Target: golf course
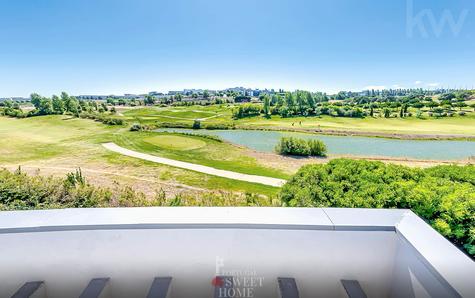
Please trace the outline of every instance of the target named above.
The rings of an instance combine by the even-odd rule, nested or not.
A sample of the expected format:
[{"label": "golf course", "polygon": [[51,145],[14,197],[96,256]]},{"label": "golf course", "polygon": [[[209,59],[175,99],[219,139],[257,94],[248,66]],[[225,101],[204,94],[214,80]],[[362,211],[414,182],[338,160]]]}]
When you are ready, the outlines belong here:
[{"label": "golf course", "polygon": [[[473,200],[475,143],[472,129],[475,125],[474,114],[441,118],[388,118],[378,117],[352,118],[321,116],[283,118],[277,115],[269,117],[255,116],[236,120],[233,114],[237,105],[107,107],[108,112],[86,112],[20,117],[0,116],[0,208],[6,210],[77,207],[151,206],[296,206],[301,207],[332,206],[378,208],[409,208],[424,217],[435,228],[461,247],[474,254],[470,233]],[[287,143],[284,155],[276,149],[285,138]],[[317,144],[319,149],[317,157],[308,157]],[[454,209],[466,211],[452,215]]]},{"label": "golf course", "polygon": [[[409,156],[393,156],[389,154],[374,154],[371,150],[363,148],[368,154],[335,153],[331,146],[328,158],[297,158],[281,156],[273,153],[273,141],[260,134],[270,132],[247,129],[263,127],[277,131],[321,128],[355,130],[371,133],[382,133],[471,136],[475,121],[475,116],[434,119],[383,119],[355,119],[320,117],[281,118],[277,116],[267,119],[260,117],[238,120],[231,119],[233,105],[212,105],[208,106],[166,107],[118,107],[115,117],[125,120],[125,125],[106,125],[96,121],[65,115],[52,115],[22,118],[0,117],[0,166],[12,169],[20,166],[32,173],[39,170],[41,174],[62,175],[80,167],[90,180],[102,185],[109,186],[117,184],[144,188],[146,193],[153,194],[160,188],[174,194],[182,188],[186,190],[225,191],[271,195],[277,192],[277,187],[248,181],[236,180],[187,169],[131,157],[105,149],[102,144],[111,143],[136,152],[242,174],[268,177],[287,180],[305,163],[323,163],[334,158],[345,157],[376,159],[405,164],[427,166],[439,163],[470,162],[470,154],[475,142],[467,141],[444,141],[455,153],[458,147],[464,149],[456,159],[448,155],[434,160]],[[181,131],[130,131],[130,124],[152,125],[163,122],[173,126],[193,125],[198,119],[202,127],[228,127],[244,129],[244,134],[237,134],[240,130],[212,130],[200,129]],[[429,152],[432,146],[413,140],[393,140],[401,143],[414,142]],[[391,139],[361,138],[368,148],[372,146],[371,140],[387,142]],[[304,137],[326,138],[324,136],[304,131]],[[348,141],[343,139],[344,148],[353,148]],[[258,148],[259,140],[266,146]],[[376,142],[373,148],[382,148]],[[437,145],[443,141],[430,141]],[[359,141],[360,137],[350,137]],[[233,137],[228,139],[230,133]]]}]

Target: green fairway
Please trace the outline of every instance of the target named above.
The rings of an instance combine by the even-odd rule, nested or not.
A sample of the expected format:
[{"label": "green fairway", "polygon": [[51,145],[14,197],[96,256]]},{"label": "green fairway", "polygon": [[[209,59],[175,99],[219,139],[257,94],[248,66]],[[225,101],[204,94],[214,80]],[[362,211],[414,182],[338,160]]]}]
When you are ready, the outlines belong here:
[{"label": "green fairway", "polygon": [[194,139],[187,137],[172,135],[158,135],[160,136],[155,136],[144,138],[145,142],[156,146],[163,149],[174,150],[191,150],[200,148],[206,146],[206,142],[202,141],[203,140]]},{"label": "green fairway", "polygon": [[364,118],[334,117],[325,115],[318,117],[293,117],[285,118],[275,115],[268,119],[261,116],[240,119],[236,120],[232,119],[232,109],[237,105],[215,105],[209,106],[165,107],[150,107],[126,110],[123,114],[125,120],[147,124],[153,124],[160,122],[191,125],[195,119],[199,119],[202,125],[215,124],[234,124],[237,128],[251,129],[256,128],[279,129],[298,129],[359,132],[368,133],[415,135],[475,135],[475,113],[471,113],[464,116],[455,115],[454,117],[426,117],[420,120],[414,116],[403,118],[368,117]]},{"label": "green fairway", "polygon": [[[182,161],[204,165],[220,169],[249,174],[287,179],[289,175],[278,170],[258,164],[254,158],[246,155],[247,149],[237,147],[228,143],[196,136],[192,136],[166,133],[146,132],[125,132],[114,136],[114,142],[120,146],[133,150]],[[179,140],[174,144],[167,144],[165,140]],[[201,144],[195,148],[190,147]]]},{"label": "green fairway", "polygon": [[439,135],[448,134],[475,135],[475,115],[453,117],[417,119],[416,117],[398,118],[377,118],[367,117],[362,119],[358,118],[338,117],[325,116],[317,117],[302,117],[282,118],[279,116],[274,116],[270,119],[266,119],[262,117],[257,117],[242,119],[236,122],[238,125],[249,128],[254,126],[266,127],[270,128],[277,127],[292,129],[292,128],[323,129],[369,132],[395,133],[406,134],[422,134]]},{"label": "green fairway", "polygon": [[228,123],[231,118],[231,113],[232,107],[225,105],[216,105],[214,106],[200,106],[178,107],[151,107],[132,109],[123,112],[124,119],[146,124],[154,123],[158,121],[165,122],[176,122],[192,124],[195,119],[202,121],[204,123]]},{"label": "green fairway", "polygon": [[[67,116],[42,116],[22,119],[0,117],[0,165],[7,165],[16,166],[21,165],[38,166],[38,168],[73,168],[80,167],[96,171],[99,176],[101,171],[111,172],[132,177],[156,177],[157,183],[161,181],[174,181],[190,186],[213,190],[222,190],[257,193],[268,195],[276,193],[277,188],[256,184],[221,178],[153,163],[124,156],[110,152],[103,148],[101,144],[107,142],[115,142],[129,148],[166,157],[217,167],[222,169],[279,177],[288,177],[277,170],[258,165],[255,159],[245,155],[243,150],[231,145],[203,138],[177,135],[130,132],[127,127],[109,126],[91,120],[74,118]],[[120,183],[129,179],[121,178]]]}]

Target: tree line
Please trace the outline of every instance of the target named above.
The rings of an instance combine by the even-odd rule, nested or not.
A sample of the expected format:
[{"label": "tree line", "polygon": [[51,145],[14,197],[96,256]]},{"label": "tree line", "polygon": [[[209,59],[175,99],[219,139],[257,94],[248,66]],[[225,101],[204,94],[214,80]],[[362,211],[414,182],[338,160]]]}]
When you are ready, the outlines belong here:
[{"label": "tree line", "polygon": [[279,115],[283,118],[297,116],[314,116],[327,115],[337,117],[352,117],[356,118],[371,117],[382,117],[386,118],[397,117],[401,118],[414,116],[413,112],[415,109],[415,116],[419,118],[423,118],[424,108],[427,116],[441,117],[454,116],[457,112],[461,117],[467,113],[461,109],[469,107],[475,111],[475,104],[468,105],[466,101],[470,99],[474,94],[474,92],[464,91],[439,95],[436,99],[430,96],[413,94],[406,96],[359,96],[337,100],[330,101],[328,96],[323,93],[313,93],[305,91],[296,91],[283,94],[265,95],[260,97],[261,103],[249,103],[236,107],[233,111],[233,118],[236,119],[261,115],[268,118],[272,115]]},{"label": "tree line", "polygon": [[42,96],[36,93],[31,94],[30,101],[34,108],[27,112],[23,112],[18,102],[4,101],[3,104],[3,114],[13,117],[21,118],[48,115],[61,115],[66,114],[78,117],[92,119],[111,125],[121,125],[125,123],[122,119],[114,118],[110,116],[116,113],[115,107],[108,108],[107,103],[88,100],[79,100],[73,96],[69,96],[66,92],[62,92],[60,96],[54,95],[50,98]]}]

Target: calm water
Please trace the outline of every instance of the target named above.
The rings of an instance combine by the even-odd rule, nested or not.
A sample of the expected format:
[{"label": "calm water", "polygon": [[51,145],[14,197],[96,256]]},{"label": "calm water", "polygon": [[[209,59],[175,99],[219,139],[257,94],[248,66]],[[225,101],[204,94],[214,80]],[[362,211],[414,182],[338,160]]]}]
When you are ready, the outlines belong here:
[{"label": "calm water", "polygon": [[303,133],[289,132],[265,131],[241,130],[207,130],[177,129],[159,129],[155,131],[178,132],[184,132],[214,135],[218,136],[224,140],[259,151],[266,152],[273,152],[277,143],[282,136],[292,136],[307,139],[321,139],[327,146],[329,154],[348,154],[360,156],[373,156],[404,157],[418,159],[449,160],[462,159],[475,155],[475,142],[465,141],[400,140],[366,137],[342,136],[315,135]]}]

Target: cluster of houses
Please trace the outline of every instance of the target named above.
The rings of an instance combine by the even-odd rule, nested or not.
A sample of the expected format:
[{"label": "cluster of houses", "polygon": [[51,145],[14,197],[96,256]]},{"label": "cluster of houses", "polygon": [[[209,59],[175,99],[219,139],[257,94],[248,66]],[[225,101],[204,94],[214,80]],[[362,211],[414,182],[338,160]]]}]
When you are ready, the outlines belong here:
[{"label": "cluster of houses", "polygon": [[184,97],[190,97],[194,95],[201,97],[206,93],[208,93],[209,97],[220,96],[225,97],[232,92],[235,96],[236,95],[255,97],[259,96],[263,94],[273,94],[277,92],[273,89],[255,89],[240,87],[235,87],[222,90],[189,89],[184,89],[181,91],[168,91],[167,93],[152,91],[147,94],[135,94],[113,95],[79,95],[75,97],[83,100],[104,100],[110,98],[116,99],[133,100],[131,99],[139,100],[143,100],[147,95],[152,96],[156,98],[164,98],[172,96],[181,95]]}]

